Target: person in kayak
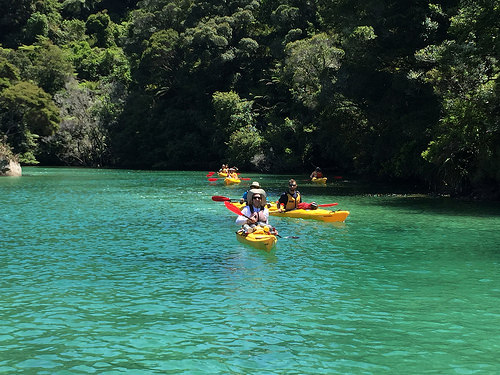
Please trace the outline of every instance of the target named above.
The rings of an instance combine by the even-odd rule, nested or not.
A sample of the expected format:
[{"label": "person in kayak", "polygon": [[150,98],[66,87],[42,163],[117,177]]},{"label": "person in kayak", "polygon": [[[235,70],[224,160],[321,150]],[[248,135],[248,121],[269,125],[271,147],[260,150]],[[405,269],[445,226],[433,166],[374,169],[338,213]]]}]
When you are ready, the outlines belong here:
[{"label": "person in kayak", "polygon": [[234,179],[238,179],[238,175],[236,171],[235,172],[234,168],[229,168],[228,172],[228,176],[226,177]]},{"label": "person in kayak", "polygon": [[242,198],[240,199],[240,203],[244,203],[247,201],[248,191],[252,189],[260,189],[260,185],[259,182],[255,181],[251,183],[248,190],[244,192]]},{"label": "person in kayak", "polygon": [[265,231],[269,231],[272,235],[276,230],[268,223],[269,211],[266,205],[266,192],[262,189],[249,189],[247,197],[247,205],[241,211],[242,215],[237,216],[235,223],[242,226],[245,233],[252,233],[258,226],[262,227]]},{"label": "person in kayak", "polygon": [[310,179],[315,178],[323,178],[324,176],[320,168],[318,167],[316,167],[314,171],[311,173],[310,178]]},{"label": "person in kayak", "polygon": [[289,179],[289,189],[281,195],[277,203],[280,212],[292,210],[298,208],[298,205],[302,202],[302,198],[300,193],[297,189],[297,182],[293,179]]}]

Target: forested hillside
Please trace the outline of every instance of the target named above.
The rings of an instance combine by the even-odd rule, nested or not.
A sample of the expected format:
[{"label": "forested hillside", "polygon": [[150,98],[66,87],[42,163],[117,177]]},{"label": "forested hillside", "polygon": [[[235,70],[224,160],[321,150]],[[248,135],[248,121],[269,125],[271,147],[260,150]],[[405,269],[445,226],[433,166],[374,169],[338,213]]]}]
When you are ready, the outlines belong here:
[{"label": "forested hillside", "polygon": [[278,172],[308,171],[316,164],[331,173],[363,176],[390,181],[411,180],[438,191],[459,194],[486,192],[490,195],[500,190],[500,107],[499,102],[500,4],[497,0],[447,0],[434,3],[421,0],[142,0],[0,0],[0,141],[9,146],[24,164],[30,164],[169,169],[215,169],[224,161],[246,170]]}]

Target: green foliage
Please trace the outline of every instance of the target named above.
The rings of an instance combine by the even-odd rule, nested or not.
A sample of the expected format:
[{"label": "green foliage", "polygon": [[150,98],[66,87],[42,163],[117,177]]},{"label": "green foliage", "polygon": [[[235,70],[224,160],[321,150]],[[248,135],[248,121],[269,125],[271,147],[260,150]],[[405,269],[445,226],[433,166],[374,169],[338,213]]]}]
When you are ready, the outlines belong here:
[{"label": "green foliage", "polygon": [[335,46],[335,39],[323,33],[314,36],[306,40],[301,40],[290,43],[286,46],[287,57],[285,61],[284,72],[285,80],[289,81],[290,90],[293,96],[305,106],[311,108],[317,107],[318,102],[318,98],[324,85],[330,85],[336,81],[335,73],[340,68],[342,59],[344,55],[344,51]]},{"label": "green foliage", "polygon": [[124,54],[121,48],[116,47],[104,49],[95,47],[93,48],[85,41],[82,42],[72,43],[72,53],[71,58],[75,67],[78,76],[80,80],[98,81],[101,79],[110,80],[115,79],[126,84],[131,81],[129,61]]},{"label": "green foliage", "polygon": [[3,90],[0,94],[0,132],[7,136],[8,143],[13,148],[14,152],[21,155],[20,160],[24,163],[32,163],[36,162],[36,153],[40,136],[51,135],[58,128],[59,118],[58,110],[50,96],[40,88],[28,82],[21,81]]},{"label": "green foliage", "polygon": [[[109,103],[113,100],[103,100],[104,88],[90,89],[84,86],[80,86],[73,80],[67,84],[66,91],[57,95],[55,99],[61,111],[61,122],[59,130],[53,135],[44,139],[44,150],[46,159],[55,154],[59,161],[67,165],[89,166],[98,167],[109,163],[108,134],[109,122],[113,121],[114,114],[102,107],[103,103]],[[101,120],[111,116],[111,120],[107,123]],[[108,116],[102,113],[107,112]]]},{"label": "green foliage", "polygon": [[227,143],[228,148],[226,160],[231,160],[231,162],[243,169],[249,169],[253,168],[262,169],[266,169],[264,154],[262,148],[264,140],[255,127],[249,125],[236,130],[231,134]]},{"label": "green foliage", "polygon": [[[462,193],[481,186],[500,186],[499,89],[500,9],[496,0],[452,0],[441,2],[379,0],[317,0],[306,2],[291,0],[223,0],[204,1],[182,0],[19,0],[15,2],[0,0],[0,43],[9,48],[0,48],[0,92],[2,99],[0,128],[15,151],[23,155],[23,161],[150,168],[210,168],[229,158],[244,168],[282,172],[308,170],[313,163],[331,171],[388,179],[416,179],[438,188]],[[61,130],[50,136],[58,120],[38,120],[32,113],[43,114],[46,109],[46,117],[61,110]]]},{"label": "green foliage", "polygon": [[55,34],[54,39],[55,43],[59,45],[67,45],[73,42],[81,41],[85,39],[86,26],[84,21],[75,19],[67,20],[65,19],[57,30]]},{"label": "green foliage", "polygon": [[94,38],[91,40],[95,41],[95,46],[103,48],[111,47],[115,45],[113,31],[111,25],[111,20],[108,14],[104,12],[100,12],[96,14],[91,14],[88,18],[86,22],[86,26],[87,32]]},{"label": "green foliage", "polygon": [[254,125],[254,116],[252,112],[252,102],[244,99],[241,99],[238,94],[233,91],[229,92],[215,92],[212,97],[212,102],[215,112],[215,121],[217,126],[225,138],[234,132],[249,125]]},{"label": "green foliage", "polygon": [[55,45],[49,39],[42,39],[34,45],[21,47],[15,54],[13,59],[18,67],[20,67],[22,78],[33,81],[45,91],[50,94],[54,94],[63,88],[66,81],[73,73],[73,67],[69,59],[65,50]]},{"label": "green foliage", "polygon": [[28,43],[34,43],[38,37],[47,37],[49,30],[49,25],[47,17],[43,14],[36,12],[31,15],[27,22],[26,28],[26,32],[25,41]]},{"label": "green foliage", "polygon": [[23,32],[22,30],[34,9],[34,0],[17,0],[14,2],[10,0],[0,0],[0,7],[1,11],[0,16],[0,44],[10,47],[15,47],[17,43],[21,38]]},{"label": "green foliage", "polygon": [[153,34],[150,38],[141,58],[140,65],[138,70],[137,79],[148,89],[152,89],[159,93],[164,94],[172,88],[176,77],[173,73],[177,71],[180,60],[178,53],[180,39],[178,33],[174,30],[170,29],[168,30],[163,30]]},{"label": "green foliage", "polygon": [[449,34],[450,39],[437,46],[431,45],[417,53],[417,58],[431,65],[425,76],[427,82],[431,83],[442,101],[442,117],[433,132],[433,139],[422,155],[427,160],[436,166],[436,177],[437,183],[444,186],[454,193],[465,193],[476,187],[493,182],[500,185],[500,177],[498,172],[500,165],[500,151],[498,145],[500,130],[498,126],[500,119],[500,102],[498,94],[498,86],[500,74],[500,67],[497,50],[498,43],[494,36],[500,29],[500,7],[492,1],[470,1],[463,4],[457,15],[451,18]]},{"label": "green foliage", "polygon": [[[8,137],[4,136],[0,138],[0,170],[1,168],[2,166],[2,162],[6,160],[13,160],[18,161],[18,156],[17,156],[13,153],[11,148],[7,142],[7,138]],[[2,170],[1,169],[0,172],[4,172],[6,171]]]},{"label": "green foliage", "polygon": [[20,71],[16,66],[9,62],[9,60],[0,54],[0,91],[5,88],[10,86],[14,82],[20,80]]}]

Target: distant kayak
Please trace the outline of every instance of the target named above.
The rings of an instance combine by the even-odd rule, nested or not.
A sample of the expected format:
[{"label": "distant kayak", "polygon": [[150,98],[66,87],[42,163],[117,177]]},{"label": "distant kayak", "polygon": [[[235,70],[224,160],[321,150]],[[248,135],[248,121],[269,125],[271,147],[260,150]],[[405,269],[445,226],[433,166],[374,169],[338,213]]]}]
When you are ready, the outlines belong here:
[{"label": "distant kayak", "polygon": [[242,231],[236,232],[236,236],[239,242],[246,244],[258,249],[262,250],[269,251],[276,245],[277,241],[277,236],[269,234],[262,229],[257,229],[256,231],[248,234],[246,234]]},{"label": "distant kayak", "polygon": [[327,180],[327,178],[325,177],[319,178],[313,177],[311,180],[311,182],[318,184],[326,184]]},{"label": "distant kayak", "polygon": [[231,185],[240,184],[241,182],[242,181],[238,178],[230,178],[228,177],[224,179],[225,186],[226,185]]},{"label": "distant kayak", "polygon": [[226,173],[222,172],[218,172],[218,176],[221,177],[226,177],[229,175]]}]

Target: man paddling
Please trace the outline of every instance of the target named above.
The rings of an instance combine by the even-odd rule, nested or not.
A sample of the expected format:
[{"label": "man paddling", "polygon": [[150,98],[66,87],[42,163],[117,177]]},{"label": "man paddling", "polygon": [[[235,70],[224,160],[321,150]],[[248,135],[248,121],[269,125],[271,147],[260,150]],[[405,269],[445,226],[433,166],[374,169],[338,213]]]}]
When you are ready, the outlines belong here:
[{"label": "man paddling", "polygon": [[289,179],[289,189],[282,194],[277,202],[280,212],[287,211],[298,208],[298,206],[302,201],[301,195],[297,188],[297,182],[293,179]]}]

